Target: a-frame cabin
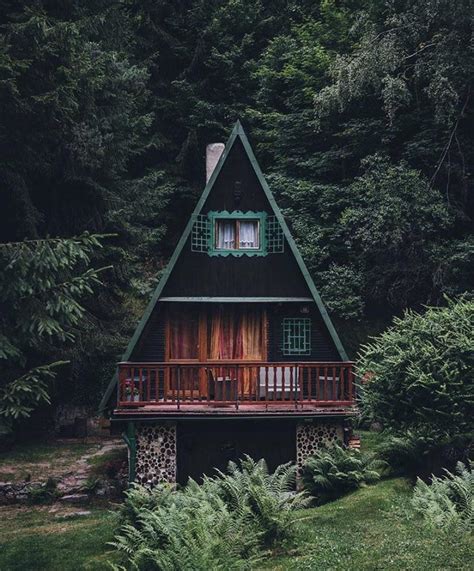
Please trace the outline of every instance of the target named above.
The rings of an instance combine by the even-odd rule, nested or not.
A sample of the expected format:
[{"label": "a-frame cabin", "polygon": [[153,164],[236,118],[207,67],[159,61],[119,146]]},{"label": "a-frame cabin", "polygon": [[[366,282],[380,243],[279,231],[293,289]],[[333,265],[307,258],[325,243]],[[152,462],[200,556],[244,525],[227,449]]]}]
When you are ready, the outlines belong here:
[{"label": "a-frame cabin", "polygon": [[228,461],[247,453],[256,458],[265,457],[271,469],[286,461],[296,461],[299,467],[318,445],[347,438],[346,420],[354,410],[353,369],[257,162],[241,124],[237,122],[226,145],[209,145],[207,161],[208,182],[146,311],[135,332],[102,402],[102,408],[110,407],[115,393],[111,422],[123,424],[130,451],[130,478],[149,487],[161,481],[184,483],[189,476],[198,479],[214,467],[225,468]]}]

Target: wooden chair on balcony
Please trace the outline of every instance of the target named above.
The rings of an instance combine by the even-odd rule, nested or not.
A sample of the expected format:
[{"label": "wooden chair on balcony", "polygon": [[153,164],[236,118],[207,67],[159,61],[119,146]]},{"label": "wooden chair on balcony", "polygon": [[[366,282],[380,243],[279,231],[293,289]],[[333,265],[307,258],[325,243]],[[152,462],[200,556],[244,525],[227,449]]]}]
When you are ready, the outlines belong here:
[{"label": "wooden chair on balcony", "polygon": [[208,392],[209,400],[217,402],[231,402],[237,400],[238,390],[238,383],[237,379],[229,376],[215,375],[215,371],[211,368],[207,368],[208,384]]}]

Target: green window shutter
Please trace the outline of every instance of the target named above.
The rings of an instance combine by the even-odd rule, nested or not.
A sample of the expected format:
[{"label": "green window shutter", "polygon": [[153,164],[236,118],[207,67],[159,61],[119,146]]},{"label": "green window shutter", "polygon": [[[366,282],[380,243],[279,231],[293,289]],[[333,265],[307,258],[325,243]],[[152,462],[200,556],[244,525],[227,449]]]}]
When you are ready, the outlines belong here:
[{"label": "green window shutter", "polygon": [[266,220],[265,234],[266,238],[266,249],[268,253],[284,253],[284,237],[283,230],[276,216],[268,216]]},{"label": "green window shutter", "polygon": [[197,215],[194,224],[192,228],[191,239],[191,251],[196,252],[208,252],[209,250],[211,234],[211,228],[210,221],[207,215]]},{"label": "green window shutter", "polygon": [[311,355],[311,318],[284,318],[282,324],[282,349],[283,355],[289,356],[300,355]]}]

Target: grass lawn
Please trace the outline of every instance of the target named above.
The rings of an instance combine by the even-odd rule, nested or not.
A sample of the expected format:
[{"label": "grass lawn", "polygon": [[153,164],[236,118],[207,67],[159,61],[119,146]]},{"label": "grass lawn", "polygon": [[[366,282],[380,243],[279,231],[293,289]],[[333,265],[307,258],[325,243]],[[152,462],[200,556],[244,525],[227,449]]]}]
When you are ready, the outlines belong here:
[{"label": "grass lawn", "polygon": [[91,453],[99,449],[100,445],[95,442],[72,442],[55,440],[50,442],[36,442],[16,444],[12,450],[0,454],[0,481],[18,481],[29,477],[34,481],[37,477],[44,479],[67,470],[77,460],[86,453]]},{"label": "grass lawn", "polygon": [[295,529],[298,545],[290,555],[271,557],[262,568],[276,570],[331,570],[346,571],[402,570],[425,571],[468,570],[473,569],[474,545],[472,537],[460,537],[456,534],[427,530],[422,521],[410,508],[411,487],[404,479],[391,479],[363,489],[322,507],[305,510],[298,515]]},{"label": "grass lawn", "polygon": [[[259,568],[277,570],[335,570],[342,571],[407,570],[422,571],[471,570],[474,553],[472,538],[426,530],[421,520],[412,513],[409,503],[411,488],[404,479],[391,479],[363,489],[325,506],[301,511],[295,520],[296,546],[289,554],[270,556]],[[107,570],[107,561],[113,560],[114,554],[106,544],[113,538],[114,517],[107,506],[91,508],[91,515],[66,519],[56,517],[50,506],[32,507],[0,507],[0,570],[5,571],[42,571]]]},{"label": "grass lawn", "polygon": [[0,570],[5,571],[59,571],[100,570],[111,569],[106,563],[114,557],[106,543],[113,538],[114,517],[108,507],[84,508],[74,508],[78,510],[86,509],[91,511],[91,515],[64,519],[62,512],[51,512],[51,506],[31,506],[27,507],[11,506],[0,507]]},{"label": "grass lawn", "polygon": [[[296,543],[289,552],[270,555],[258,568],[277,570],[367,571],[384,570],[436,571],[473,569],[474,549],[472,538],[455,534],[427,530],[420,518],[410,508],[411,486],[403,478],[385,480],[321,507],[303,510],[297,514],[295,521]],[[0,571],[69,571],[110,569],[107,562],[114,560],[115,555],[107,543],[113,539],[115,519],[107,504],[85,508],[65,507],[58,504],[52,506],[0,506]],[[48,473],[60,465],[61,469],[88,452],[95,450],[96,444],[53,444],[20,446],[0,459],[0,469],[15,467],[17,473],[28,472]],[[100,456],[87,459],[92,472],[101,470],[104,462],[114,461],[123,453],[119,450],[112,450]],[[362,432],[362,449],[373,451],[384,436],[374,433]],[[64,518],[69,513],[85,509],[91,511],[90,515]]]}]

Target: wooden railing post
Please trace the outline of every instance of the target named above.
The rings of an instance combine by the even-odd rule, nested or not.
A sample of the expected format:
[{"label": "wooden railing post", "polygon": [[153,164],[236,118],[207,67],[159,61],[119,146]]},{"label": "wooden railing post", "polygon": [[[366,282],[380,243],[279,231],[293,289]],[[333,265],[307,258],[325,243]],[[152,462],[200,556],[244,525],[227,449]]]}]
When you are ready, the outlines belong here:
[{"label": "wooden railing post", "polygon": [[181,368],[178,364],[177,369],[177,409],[180,410],[180,401],[181,381]]},{"label": "wooden railing post", "polygon": [[[241,382],[239,371],[239,366],[237,363],[235,370],[235,376],[236,380],[235,387],[235,405],[237,411],[239,408],[239,386]],[[231,382],[231,389],[233,392],[234,388],[232,386],[232,380]],[[245,373],[245,368],[244,370],[244,375]],[[242,389],[244,388],[243,386]]]},{"label": "wooden railing post", "polygon": [[353,387],[354,377],[353,366],[352,364],[349,368],[348,374],[349,394],[349,401],[352,401],[353,399]]},{"label": "wooden railing post", "polygon": [[119,365],[118,375],[117,392],[117,402],[120,402],[124,400],[125,386],[126,371],[124,367]]}]

